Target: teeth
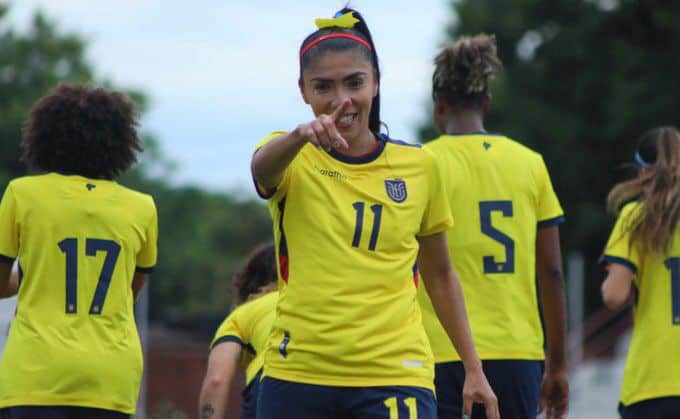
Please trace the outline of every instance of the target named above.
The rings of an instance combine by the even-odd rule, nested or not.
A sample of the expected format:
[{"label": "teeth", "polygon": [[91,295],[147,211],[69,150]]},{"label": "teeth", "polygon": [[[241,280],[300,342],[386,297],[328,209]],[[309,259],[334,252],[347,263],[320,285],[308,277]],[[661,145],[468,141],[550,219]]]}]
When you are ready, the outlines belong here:
[{"label": "teeth", "polygon": [[339,122],[342,123],[349,123],[353,120],[354,116],[354,114],[350,114],[348,115],[344,115],[340,118]]}]

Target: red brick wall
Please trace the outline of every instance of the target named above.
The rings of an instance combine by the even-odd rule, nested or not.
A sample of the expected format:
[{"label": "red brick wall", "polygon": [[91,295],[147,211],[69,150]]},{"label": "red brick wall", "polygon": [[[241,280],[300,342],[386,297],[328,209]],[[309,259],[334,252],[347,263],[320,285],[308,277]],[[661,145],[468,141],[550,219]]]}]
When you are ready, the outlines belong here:
[{"label": "red brick wall", "polygon": [[[208,351],[205,345],[172,347],[151,347],[148,352],[148,357],[146,366],[148,375],[147,406],[148,413],[152,415],[173,410],[184,413],[190,419],[198,419],[198,399],[207,364]],[[242,375],[237,377],[231,391],[227,419],[239,419],[241,394],[244,379]]]}]

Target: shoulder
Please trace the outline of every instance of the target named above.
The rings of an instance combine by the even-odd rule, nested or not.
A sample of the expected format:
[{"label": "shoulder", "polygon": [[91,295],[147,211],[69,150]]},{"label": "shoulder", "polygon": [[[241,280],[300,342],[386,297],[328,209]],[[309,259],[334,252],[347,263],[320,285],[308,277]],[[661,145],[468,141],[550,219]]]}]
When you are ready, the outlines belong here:
[{"label": "shoulder", "polygon": [[151,195],[128,187],[123,185],[117,184],[119,189],[119,193],[125,196],[125,199],[129,201],[131,205],[138,206],[136,207],[142,206],[150,210],[155,210],[155,201]]},{"label": "shoulder", "polygon": [[31,175],[19,177],[14,179],[9,182],[8,187],[16,191],[21,190],[31,189],[45,185],[48,181],[48,174],[43,174],[39,175]]},{"label": "shoulder", "polygon": [[278,291],[273,291],[265,294],[251,301],[246,302],[240,307],[249,312],[256,312],[260,310],[268,310],[276,305],[278,298]]},{"label": "shoulder", "polygon": [[385,148],[388,154],[388,158],[393,158],[397,156],[400,158],[418,161],[421,160],[431,160],[433,156],[432,152],[422,145],[423,144],[409,142],[397,139],[391,138],[384,134],[380,134],[379,139],[385,143]]},{"label": "shoulder", "polygon": [[618,218],[625,221],[630,221],[630,217],[634,217],[639,214],[642,209],[642,203],[638,201],[633,201],[628,203],[621,207],[620,212],[619,210]]}]

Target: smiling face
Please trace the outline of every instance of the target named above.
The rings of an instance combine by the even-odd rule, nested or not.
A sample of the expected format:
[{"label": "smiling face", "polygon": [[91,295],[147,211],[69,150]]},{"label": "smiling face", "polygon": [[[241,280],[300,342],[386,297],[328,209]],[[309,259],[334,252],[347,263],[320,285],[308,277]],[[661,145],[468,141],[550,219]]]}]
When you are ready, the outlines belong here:
[{"label": "smiling face", "polygon": [[309,65],[305,68],[302,74],[301,92],[305,102],[310,105],[315,116],[323,114],[330,114],[347,99],[349,104],[336,125],[341,135],[350,143],[358,144],[363,140],[372,140],[372,135],[369,128],[369,117],[373,99],[378,93],[378,85],[372,65],[363,53],[354,48],[344,51],[328,51],[320,55]]}]

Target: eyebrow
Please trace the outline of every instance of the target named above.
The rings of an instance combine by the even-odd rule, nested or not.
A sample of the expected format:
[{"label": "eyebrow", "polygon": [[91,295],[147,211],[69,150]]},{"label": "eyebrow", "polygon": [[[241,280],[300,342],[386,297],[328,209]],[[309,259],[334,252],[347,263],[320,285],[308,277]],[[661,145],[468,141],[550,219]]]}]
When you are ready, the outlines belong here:
[{"label": "eyebrow", "polygon": [[[363,76],[367,76],[367,73],[362,71],[358,71],[358,72],[351,73],[351,74],[343,78],[343,81]],[[319,77],[315,77],[311,79],[311,81],[315,81],[324,82],[332,81],[332,79]]]}]

